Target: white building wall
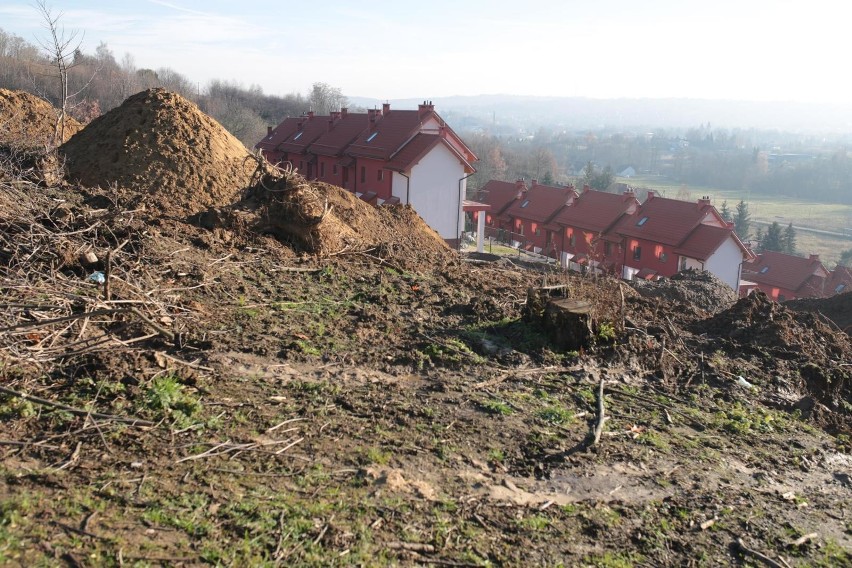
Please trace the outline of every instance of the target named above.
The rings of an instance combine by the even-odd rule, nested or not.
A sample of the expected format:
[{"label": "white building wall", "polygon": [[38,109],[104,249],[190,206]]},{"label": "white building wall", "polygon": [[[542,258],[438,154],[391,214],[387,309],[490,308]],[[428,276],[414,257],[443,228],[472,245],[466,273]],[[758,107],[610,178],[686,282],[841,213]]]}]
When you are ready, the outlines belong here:
[{"label": "white building wall", "polygon": [[401,204],[407,204],[407,179],[401,174],[397,172],[392,172],[392,195],[399,198]]},{"label": "white building wall", "polygon": [[704,268],[712,273],[735,290],[739,289],[740,266],[743,261],[741,249],[730,236],[706,262]]},{"label": "white building wall", "polygon": [[[442,144],[438,144],[412,168],[410,176],[410,204],[423,219],[445,239],[457,239],[462,230],[464,220],[461,210],[459,190],[459,179],[465,176],[464,168],[455,154]],[[393,195],[399,197],[402,203],[406,203],[406,179],[395,172],[393,180]],[[466,179],[462,184],[462,197],[466,189]]]}]

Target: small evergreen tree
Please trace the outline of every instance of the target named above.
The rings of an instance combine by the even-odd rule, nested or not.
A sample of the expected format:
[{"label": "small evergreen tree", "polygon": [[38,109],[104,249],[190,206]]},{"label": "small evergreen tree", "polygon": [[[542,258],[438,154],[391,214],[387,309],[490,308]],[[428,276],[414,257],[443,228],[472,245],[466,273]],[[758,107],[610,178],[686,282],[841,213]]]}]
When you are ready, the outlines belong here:
[{"label": "small evergreen tree", "polygon": [[795,254],[796,250],[796,233],[791,221],[791,223],[784,229],[782,236],[782,248],[783,252],[790,254]]},{"label": "small evergreen tree", "polygon": [[724,200],[719,211],[722,218],[726,221],[732,221],[732,215],[730,210],[727,204],[727,200]]},{"label": "small evergreen tree", "polygon": [[747,204],[742,200],[736,205],[736,211],[733,217],[734,227],[735,231],[740,238],[744,240],[748,239],[750,226],[750,216]]},{"label": "small evergreen tree", "polygon": [[767,230],[763,237],[762,241],[760,243],[760,249],[763,251],[782,251],[784,246],[784,240],[781,227],[777,222],[773,222]]},{"label": "small evergreen tree", "polygon": [[852,249],[849,249],[842,251],[838,264],[843,266],[852,267]]}]

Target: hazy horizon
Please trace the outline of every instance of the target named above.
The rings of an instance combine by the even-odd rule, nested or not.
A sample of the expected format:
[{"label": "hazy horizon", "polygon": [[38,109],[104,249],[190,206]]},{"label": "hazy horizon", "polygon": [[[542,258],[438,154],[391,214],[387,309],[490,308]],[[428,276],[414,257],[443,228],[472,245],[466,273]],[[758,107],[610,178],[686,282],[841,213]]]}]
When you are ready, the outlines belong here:
[{"label": "hazy horizon", "polygon": [[[428,99],[495,94],[595,99],[671,99],[848,104],[852,90],[831,56],[844,51],[844,21],[835,4],[818,0],[805,5],[787,1],[758,0],[746,3],[722,0],[713,4],[665,0],[636,3],[625,0],[606,0],[595,3],[543,0],[525,3],[473,1],[392,2],[367,11],[340,0],[328,0],[321,10],[290,9],[275,2],[234,3],[226,0],[151,0],[130,4],[93,0],[49,3],[67,30],[85,31],[83,50],[90,53],[103,41],[118,59],[129,53],[139,68],[170,67],[202,86],[214,78],[259,86],[269,95],[308,91],[312,82],[323,81],[341,89],[348,97],[384,99]],[[12,1],[0,8],[3,29],[33,42],[45,35],[42,19],[30,3]]]}]

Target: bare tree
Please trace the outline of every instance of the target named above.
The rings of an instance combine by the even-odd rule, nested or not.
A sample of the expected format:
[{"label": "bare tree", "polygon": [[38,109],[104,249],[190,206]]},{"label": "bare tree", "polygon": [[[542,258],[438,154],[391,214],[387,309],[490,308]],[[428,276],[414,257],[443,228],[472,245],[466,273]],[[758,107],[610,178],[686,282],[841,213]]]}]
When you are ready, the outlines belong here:
[{"label": "bare tree", "polygon": [[65,133],[65,124],[68,113],[69,100],[85,89],[88,83],[78,92],[73,94],[69,93],[69,71],[75,64],[75,54],[78,54],[83,40],[83,34],[76,29],[68,33],[60,23],[62,13],[54,14],[51,8],[46,4],[45,0],[35,0],[35,7],[41,16],[49,37],[39,43],[54,67],[60,88],[59,95],[59,109],[53,143],[57,145],[64,141]]},{"label": "bare tree", "polygon": [[321,115],[326,115],[348,105],[348,99],[343,94],[340,88],[334,87],[322,82],[317,82],[313,84],[309,97],[311,109]]}]

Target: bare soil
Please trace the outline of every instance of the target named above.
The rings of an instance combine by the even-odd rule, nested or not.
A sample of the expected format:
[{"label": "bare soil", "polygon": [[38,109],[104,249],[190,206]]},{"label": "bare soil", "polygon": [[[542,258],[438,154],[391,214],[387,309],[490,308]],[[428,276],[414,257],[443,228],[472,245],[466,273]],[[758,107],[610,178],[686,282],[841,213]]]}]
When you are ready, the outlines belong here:
[{"label": "bare soil", "polygon": [[212,207],[231,204],[250,183],[256,164],[245,147],[213,119],[200,111],[196,105],[177,94],[160,89],[151,89],[129,97],[122,105],[97,118],[61,147],[61,154],[65,157],[69,180],[91,187],[115,188],[116,192],[130,189],[130,196],[158,211],[161,215],[182,216]]},{"label": "bare soil", "polygon": [[[0,89],[0,146],[21,145],[41,147],[53,144],[57,120],[57,110],[48,102],[32,94],[22,91],[13,91],[5,89]],[[84,127],[72,117],[68,116],[65,121],[64,139],[59,142],[64,142]]]},{"label": "bare soil", "polygon": [[[287,175],[266,178],[229,204],[198,194],[195,203],[214,204],[187,219],[136,207],[132,195],[81,185],[40,188],[22,183],[0,185],[0,242],[0,434],[0,565],[274,566],[393,565],[481,566],[703,566],[760,565],[757,552],[784,566],[850,566],[852,471],[849,337],[819,315],[796,313],[759,295],[729,303],[720,287],[700,273],[634,290],[625,283],[558,272],[551,267],[520,267],[508,261],[472,262],[447,248],[410,208],[370,208],[343,190]],[[577,352],[554,349],[547,331],[523,316],[530,287],[557,286],[595,306],[595,337]],[[587,438],[598,417],[597,391],[603,379],[606,421],[600,443],[590,446]],[[89,278],[109,270],[109,290]]]}]

